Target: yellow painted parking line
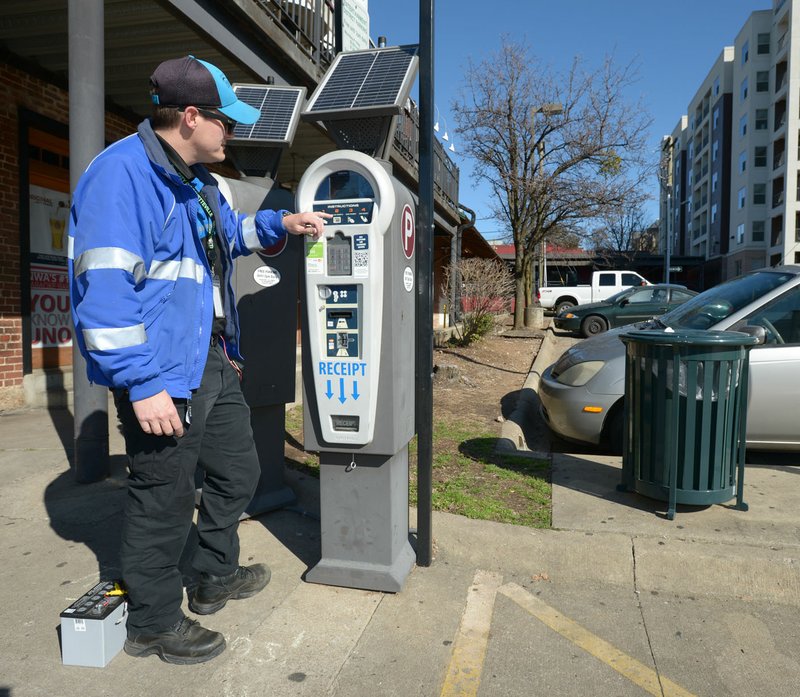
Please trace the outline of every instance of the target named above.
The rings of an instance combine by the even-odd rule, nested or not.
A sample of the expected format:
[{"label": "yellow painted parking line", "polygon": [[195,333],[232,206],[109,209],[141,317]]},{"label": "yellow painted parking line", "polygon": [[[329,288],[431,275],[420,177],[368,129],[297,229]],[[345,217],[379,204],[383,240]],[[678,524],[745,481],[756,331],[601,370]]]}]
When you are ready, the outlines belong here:
[{"label": "yellow painted parking line", "polygon": [[506,596],[546,625],[651,694],[657,697],[694,697],[691,693],[663,676],[659,677],[656,672],[590,632],[572,620],[566,617],[517,584],[510,582],[497,590]]},{"label": "yellow painted parking line", "polygon": [[470,587],[465,608],[454,644],[450,663],[440,697],[475,697],[478,691],[489,635],[494,604],[497,591],[502,583],[502,575],[494,573],[478,570]]}]

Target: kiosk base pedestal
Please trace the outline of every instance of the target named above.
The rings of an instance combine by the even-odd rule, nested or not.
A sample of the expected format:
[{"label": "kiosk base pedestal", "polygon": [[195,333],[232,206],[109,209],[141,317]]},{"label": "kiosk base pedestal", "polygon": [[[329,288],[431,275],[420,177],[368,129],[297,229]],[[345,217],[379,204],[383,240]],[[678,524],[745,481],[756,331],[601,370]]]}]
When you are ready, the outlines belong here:
[{"label": "kiosk base pedestal", "polygon": [[306,574],[305,580],[314,583],[388,592],[400,592],[415,562],[415,554],[409,542],[408,513],[408,451],[406,447],[393,456],[366,455],[320,452],[321,561]]},{"label": "kiosk base pedestal", "polygon": [[285,404],[251,407],[251,423],[253,430],[255,444],[261,466],[261,477],[253,498],[239,519],[244,519],[264,513],[281,509],[295,504],[297,500],[294,491],[284,483],[285,455]]}]

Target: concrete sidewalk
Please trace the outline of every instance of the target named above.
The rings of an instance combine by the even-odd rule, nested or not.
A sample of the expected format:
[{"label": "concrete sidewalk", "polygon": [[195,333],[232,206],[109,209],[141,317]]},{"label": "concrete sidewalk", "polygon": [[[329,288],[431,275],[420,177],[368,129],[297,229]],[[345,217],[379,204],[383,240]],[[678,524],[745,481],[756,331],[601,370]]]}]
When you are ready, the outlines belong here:
[{"label": "concrete sidewalk", "polygon": [[[414,568],[402,593],[393,595],[305,584],[301,576],[319,559],[318,482],[289,471],[287,475],[300,500],[297,510],[272,513],[241,524],[242,559],[269,562],[274,576],[266,591],[249,600],[232,602],[202,623],[225,633],[229,649],[214,661],[196,666],[170,666],[153,658],[133,659],[121,652],[103,669],[61,665],[58,635],[59,613],[99,579],[116,577],[120,515],[125,483],[125,463],[120,435],[111,436],[113,477],[98,484],[75,485],[66,454],[71,448],[71,421],[66,411],[33,410],[0,414],[0,513],[0,697],[134,695],[252,696],[285,695],[360,697],[442,695],[518,696],[525,695],[793,695],[800,684],[800,466],[768,464],[747,467],[744,493],[751,510],[742,513],[726,505],[679,510],[674,521],[665,520],[663,503],[616,491],[620,459],[583,454],[553,454],[553,529],[543,531],[434,514],[435,561],[430,568]],[[542,362],[554,345],[551,334],[540,352]]]}]

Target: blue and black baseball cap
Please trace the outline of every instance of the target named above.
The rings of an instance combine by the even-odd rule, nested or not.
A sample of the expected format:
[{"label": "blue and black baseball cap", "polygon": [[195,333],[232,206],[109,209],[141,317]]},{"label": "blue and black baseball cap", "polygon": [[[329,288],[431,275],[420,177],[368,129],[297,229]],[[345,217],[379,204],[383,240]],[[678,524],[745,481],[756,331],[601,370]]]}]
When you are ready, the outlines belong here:
[{"label": "blue and black baseball cap", "polygon": [[229,81],[222,71],[212,64],[190,55],[184,58],[172,59],[162,62],[155,70],[150,79],[152,99],[154,103],[163,106],[179,107],[194,106],[201,108],[215,109],[235,121],[244,124],[254,124],[260,116],[260,111],[238,99]]}]

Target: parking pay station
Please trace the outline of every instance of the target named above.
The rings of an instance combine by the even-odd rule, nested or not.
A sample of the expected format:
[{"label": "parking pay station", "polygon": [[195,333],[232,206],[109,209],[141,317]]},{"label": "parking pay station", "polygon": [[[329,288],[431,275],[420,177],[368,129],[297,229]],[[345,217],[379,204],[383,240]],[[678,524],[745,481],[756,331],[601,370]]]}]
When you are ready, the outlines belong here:
[{"label": "parking pay station", "polygon": [[339,150],[319,158],[306,170],[297,190],[298,209],[331,213],[324,236],[315,242],[307,239],[305,254],[306,325],[304,351],[305,416],[305,448],[320,452],[321,525],[322,559],[307,575],[308,581],[376,590],[399,591],[416,558],[408,540],[408,443],[414,434],[414,290],[414,202],[408,190],[390,175],[383,163],[359,151]]}]

